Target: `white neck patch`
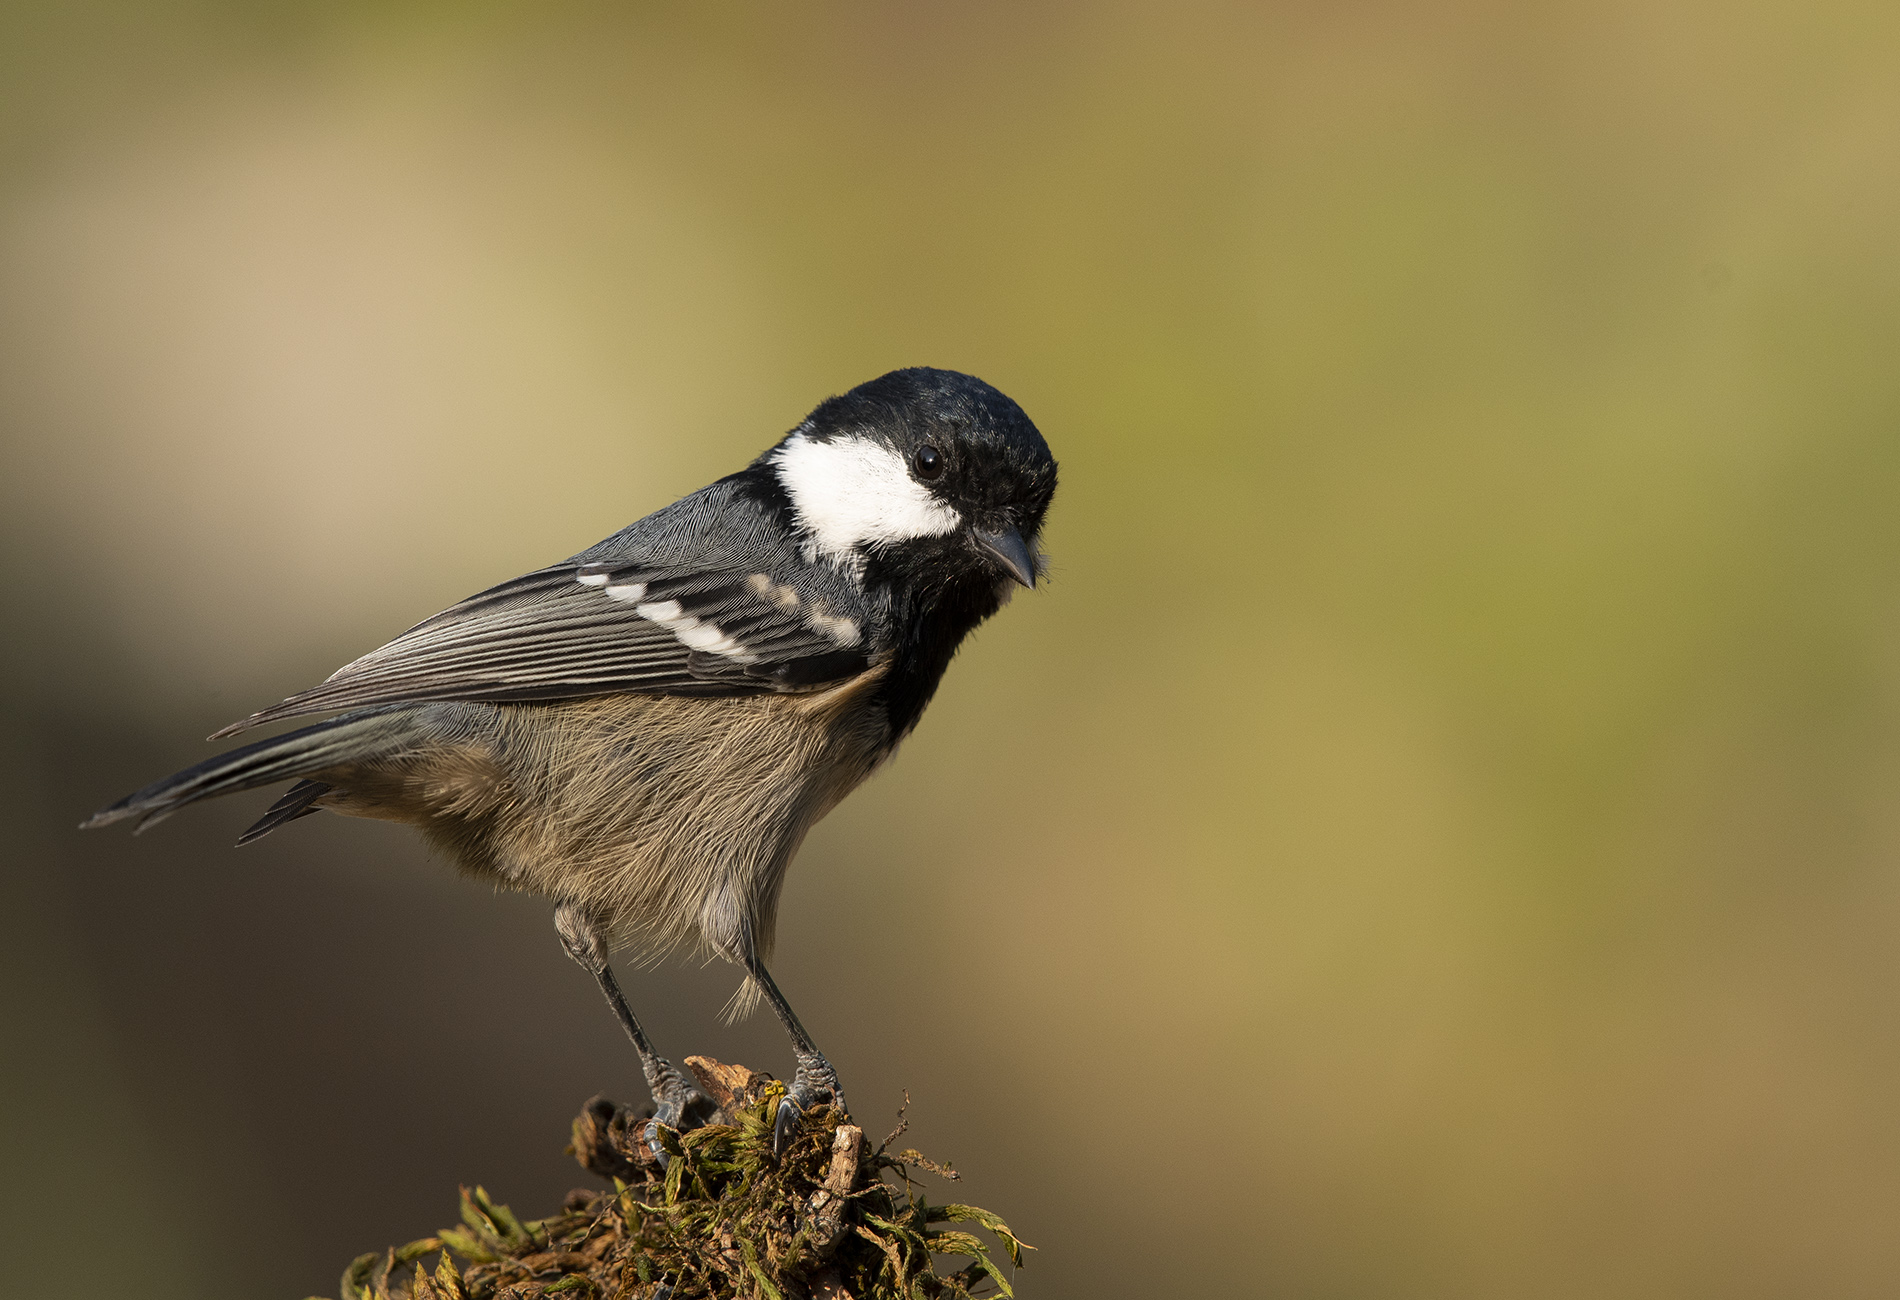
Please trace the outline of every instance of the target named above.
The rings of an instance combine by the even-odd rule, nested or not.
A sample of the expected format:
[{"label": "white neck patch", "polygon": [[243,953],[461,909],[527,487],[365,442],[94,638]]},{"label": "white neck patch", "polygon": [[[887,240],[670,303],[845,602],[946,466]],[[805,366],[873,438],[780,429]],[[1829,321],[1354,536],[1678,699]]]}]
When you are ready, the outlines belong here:
[{"label": "white neck patch", "polygon": [[889,448],[863,437],[847,435],[820,442],[797,432],[773,455],[772,463],[793,504],[798,523],[810,532],[818,552],[834,559],[849,559],[859,548],[949,534],[962,523],[961,515],[912,478],[902,458]]}]

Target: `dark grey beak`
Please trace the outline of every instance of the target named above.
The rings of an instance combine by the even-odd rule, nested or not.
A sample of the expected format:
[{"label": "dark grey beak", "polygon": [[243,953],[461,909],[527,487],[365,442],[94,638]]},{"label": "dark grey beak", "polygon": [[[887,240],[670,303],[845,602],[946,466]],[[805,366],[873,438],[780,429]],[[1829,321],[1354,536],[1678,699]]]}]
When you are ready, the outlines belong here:
[{"label": "dark grey beak", "polygon": [[1022,585],[1033,589],[1036,578],[1036,567],[1033,555],[1016,529],[1009,528],[1000,532],[991,532],[981,529],[973,529],[973,536],[979,548],[998,561],[1012,578]]}]

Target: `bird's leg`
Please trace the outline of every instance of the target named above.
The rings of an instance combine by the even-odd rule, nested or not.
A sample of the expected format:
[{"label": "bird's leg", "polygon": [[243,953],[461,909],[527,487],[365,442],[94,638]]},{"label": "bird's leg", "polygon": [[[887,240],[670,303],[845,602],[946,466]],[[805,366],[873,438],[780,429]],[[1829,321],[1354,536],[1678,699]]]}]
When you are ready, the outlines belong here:
[{"label": "bird's leg", "polygon": [[663,1168],[668,1160],[658,1140],[657,1127],[661,1123],[680,1131],[704,1124],[715,1109],[713,1103],[653,1047],[624,997],[609,964],[606,945],[595,920],[573,904],[565,904],[556,909],[555,920],[563,945],[570,956],[594,975],[613,1012],[635,1047],[655,1106],[655,1115],[647,1126],[644,1140]]},{"label": "bird's leg", "polygon": [[775,1121],[774,1140],[775,1154],[783,1153],[806,1109],[821,1102],[829,1102],[844,1110],[845,1104],[835,1071],[813,1041],[760,960],[754,956],[745,963],[748,973],[760,985],[791,1039],[798,1064],[788,1095],[781,1101]]}]

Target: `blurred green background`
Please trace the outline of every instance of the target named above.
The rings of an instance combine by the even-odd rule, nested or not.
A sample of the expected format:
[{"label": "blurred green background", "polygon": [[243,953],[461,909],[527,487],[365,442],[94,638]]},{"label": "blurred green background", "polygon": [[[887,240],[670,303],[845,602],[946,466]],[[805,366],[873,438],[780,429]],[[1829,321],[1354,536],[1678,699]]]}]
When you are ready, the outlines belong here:
[{"label": "blurred green background", "polygon": [[[644,5],[77,3],[0,10],[0,546],[6,588],[0,928],[0,1203],[17,1294],[217,1298],[330,1294],[350,1257],[451,1222],[458,1179],[536,1213],[585,1178],[559,1151],[588,1094],[638,1095],[633,1058],[534,899],[495,898],[447,873],[402,829],[326,816],[234,853],[263,795],[198,809],[139,839],[71,830],[93,808],[211,751],[197,737],[292,691],[463,594],[564,555],[744,462],[826,396],[900,364],[969,369],[1021,401],[1061,458],[1049,584],[977,634],[901,759],[815,833],[788,883],[777,973],[879,1135],[910,1090],[914,1140],[1041,1248],[1020,1280],[1027,1296],[1744,1297],[1892,1295],[1900,1269],[1900,8],[1889,3]],[[662,1047],[790,1070],[771,1019],[718,1025],[733,973],[679,962],[627,980]]]}]

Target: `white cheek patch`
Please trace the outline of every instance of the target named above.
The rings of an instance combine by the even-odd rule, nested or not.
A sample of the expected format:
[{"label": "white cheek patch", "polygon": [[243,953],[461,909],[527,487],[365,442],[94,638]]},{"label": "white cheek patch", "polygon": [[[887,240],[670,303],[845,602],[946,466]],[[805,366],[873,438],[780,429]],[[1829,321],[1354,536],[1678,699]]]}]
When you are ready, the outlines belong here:
[{"label": "white cheek patch", "polygon": [[890,449],[863,437],[845,435],[821,443],[801,433],[793,435],[773,457],[773,464],[793,504],[798,522],[809,531],[818,551],[836,560],[849,557],[860,548],[948,534],[962,523],[960,514],[911,477],[901,457]]}]

